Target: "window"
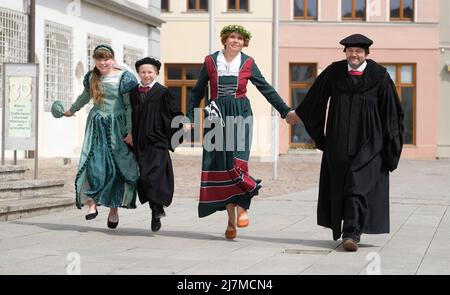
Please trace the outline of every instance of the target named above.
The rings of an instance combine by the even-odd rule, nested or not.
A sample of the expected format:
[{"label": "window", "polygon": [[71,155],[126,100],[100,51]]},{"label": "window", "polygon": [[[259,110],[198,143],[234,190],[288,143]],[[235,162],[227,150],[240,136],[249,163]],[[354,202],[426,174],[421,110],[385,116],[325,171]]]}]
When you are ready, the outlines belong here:
[{"label": "window", "polygon": [[67,109],[71,105],[72,97],[72,47],[72,30],[70,27],[60,24],[46,21],[45,26],[45,37],[44,60],[44,111],[50,111],[52,103],[56,100],[62,101]]},{"label": "window", "polygon": [[0,109],[2,106],[3,84],[2,71],[4,62],[23,63],[27,63],[28,59],[28,17],[26,14],[7,9],[0,8]]},{"label": "window", "polygon": [[294,19],[310,19],[312,20],[317,19],[317,0],[294,0]]},{"label": "window", "polygon": [[103,44],[111,45],[111,40],[109,39],[98,36],[92,34],[88,34],[87,37],[87,62],[88,70],[90,70],[94,68],[95,64],[93,57],[94,50],[98,45]]},{"label": "window", "polygon": [[187,0],[187,6],[188,10],[193,11],[208,11],[208,0]]},{"label": "window", "polygon": [[139,59],[143,58],[143,51],[144,50],[140,49],[125,45],[123,51],[123,62],[127,65],[132,69],[134,70],[135,68],[135,64]]},{"label": "window", "polygon": [[228,11],[239,11],[248,12],[249,8],[248,4],[248,0],[229,0],[227,1],[228,5]]},{"label": "window", "polygon": [[[188,100],[191,95],[192,89],[195,85],[199,76],[202,64],[165,64],[165,83],[173,97],[178,108],[185,114],[187,113]],[[201,125],[203,124],[195,124],[195,130],[191,130],[191,137],[192,143],[201,143],[201,136],[203,131]],[[203,99],[200,106],[204,106],[204,101]],[[204,95],[207,96],[207,91]]]},{"label": "window", "polygon": [[161,11],[164,12],[169,12],[169,0],[161,0]]},{"label": "window", "polygon": [[345,20],[364,20],[366,15],[366,0],[342,0],[342,19]]},{"label": "window", "polygon": [[396,89],[400,98],[403,110],[405,114],[404,121],[405,130],[404,131],[404,144],[415,144],[415,114],[416,112],[415,107],[416,85],[415,64],[384,64],[396,86]]},{"label": "window", "polygon": [[[290,83],[289,83],[291,99],[291,107],[296,108],[302,102],[315,79],[317,74],[317,64],[302,64],[294,63],[290,65]],[[302,122],[290,127],[290,147],[294,148],[298,147],[303,148],[314,148],[315,146],[313,141],[307,132],[303,123]]]},{"label": "window", "polygon": [[412,21],[414,18],[414,0],[390,0],[390,19],[396,21],[401,21],[405,20],[408,21]]}]

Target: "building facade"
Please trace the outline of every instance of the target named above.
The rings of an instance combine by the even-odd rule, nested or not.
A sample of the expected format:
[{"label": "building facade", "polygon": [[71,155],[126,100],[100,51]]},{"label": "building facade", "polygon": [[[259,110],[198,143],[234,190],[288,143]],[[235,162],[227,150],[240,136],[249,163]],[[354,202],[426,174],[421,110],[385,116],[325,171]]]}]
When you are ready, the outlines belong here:
[{"label": "building facade", "polygon": [[92,58],[93,50],[100,43],[108,43],[114,48],[117,66],[134,68],[134,62],[146,55],[159,56],[160,52],[160,1],[156,0],[54,0],[14,1],[0,0],[0,19],[1,23],[0,40],[0,62],[35,62],[39,64],[39,157],[78,157],[84,137],[84,127],[89,107],[80,110],[75,118],[54,119],[49,111],[54,100],[62,100],[67,109],[83,89],[83,77],[94,65]]},{"label": "building facade", "polygon": [[440,42],[439,65],[439,73],[440,83],[439,92],[440,90],[439,99],[439,104],[438,111],[439,109],[438,143],[438,158],[450,158],[450,117],[448,113],[450,109],[450,2],[445,0],[440,0]]},{"label": "building facade", "polygon": [[[439,81],[437,76],[440,71],[439,58],[439,0],[288,0],[280,2],[280,68],[279,75],[281,96],[289,98],[290,105],[294,107],[298,106],[317,75],[326,67],[334,61],[345,59],[340,40],[351,34],[358,33],[366,35],[374,41],[369,57],[386,67],[395,83],[405,112],[404,152],[402,156],[406,158],[435,158],[438,153],[438,123]],[[313,144],[301,124],[280,130],[280,153],[286,153],[297,148],[312,148]],[[442,136],[443,144],[446,139]]]},{"label": "building facade", "polygon": [[[164,65],[160,77],[161,82],[167,86],[175,97],[180,98],[178,103],[182,111],[185,112],[191,89],[195,84],[200,68],[203,63],[205,56],[209,54],[209,13],[208,0],[162,0],[162,18],[165,22],[161,28],[161,58]],[[268,82],[272,82],[272,46],[273,0],[215,0],[215,47],[213,51],[219,50],[223,48],[219,37],[221,28],[229,24],[241,24],[253,34],[249,47],[242,49],[245,53],[253,57]],[[272,147],[271,112],[271,106],[253,85],[249,83],[247,95],[250,99],[254,116],[254,123],[252,149],[252,156],[262,160],[270,160]],[[197,129],[192,137],[193,144],[185,144],[177,148],[177,153],[201,154],[201,130]]]}]

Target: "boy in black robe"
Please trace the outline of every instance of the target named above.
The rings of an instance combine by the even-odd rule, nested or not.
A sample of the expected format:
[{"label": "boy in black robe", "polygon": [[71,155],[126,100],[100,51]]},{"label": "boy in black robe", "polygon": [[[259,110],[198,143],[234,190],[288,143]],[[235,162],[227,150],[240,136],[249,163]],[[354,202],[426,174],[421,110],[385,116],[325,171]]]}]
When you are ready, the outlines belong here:
[{"label": "boy in black robe", "polygon": [[174,148],[171,144],[171,138],[176,129],[171,128],[172,118],[182,114],[177,107],[173,98],[167,88],[155,81],[162,64],[158,60],[147,57],[136,62],[135,66],[141,81],[130,93],[130,100],[132,108],[132,126],[133,148],[139,165],[140,175],[137,188],[139,199],[142,204],[148,202],[152,212],[151,230],[156,233],[161,227],[161,218],[166,216],[164,208],[171,204],[174,192],[174,175],[169,150],[173,152]]},{"label": "boy in black robe", "polygon": [[[299,116],[287,123],[296,124],[301,118],[306,129],[318,148],[323,151],[320,176],[317,224],[333,229],[333,240],[339,239],[342,233],[343,247],[348,251],[357,251],[361,233],[374,234],[389,233],[389,172],[396,169],[403,146],[403,113],[394,83],[384,67],[369,59],[366,60],[372,40],[362,35],[356,34],[343,39],[340,43],[345,47],[346,60],[335,62],[326,68],[318,77],[302,102],[294,112]],[[328,117],[326,114],[329,99]]]}]

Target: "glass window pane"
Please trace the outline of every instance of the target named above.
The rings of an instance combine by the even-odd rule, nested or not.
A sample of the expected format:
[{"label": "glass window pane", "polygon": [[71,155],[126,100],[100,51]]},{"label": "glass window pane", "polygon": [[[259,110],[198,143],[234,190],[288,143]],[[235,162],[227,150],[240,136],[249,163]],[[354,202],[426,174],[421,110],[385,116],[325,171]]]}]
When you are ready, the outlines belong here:
[{"label": "glass window pane", "polygon": [[201,68],[201,65],[187,65],[186,68],[186,79],[189,80],[197,80],[199,76]]},{"label": "glass window pane", "polygon": [[248,11],[248,0],[240,0],[240,10]]},{"label": "glass window pane", "polygon": [[403,110],[405,114],[404,121],[404,128],[405,126],[404,135],[404,143],[407,144],[413,144],[413,104],[414,88],[412,87],[402,87],[401,90],[401,101]]},{"label": "glass window pane", "polygon": [[294,16],[297,17],[303,17],[304,15],[304,1],[302,0],[294,0]]},{"label": "glass window pane", "polygon": [[386,68],[391,78],[394,82],[395,83],[397,83],[396,78],[396,72],[397,74],[396,66],[394,65],[384,65]]},{"label": "glass window pane", "polygon": [[[291,126],[291,141],[292,143],[301,144],[314,144],[313,140],[311,138],[307,132],[303,123],[301,122],[293,126]],[[293,88],[292,91],[292,107],[294,108],[298,106],[303,100],[307,93],[308,89],[304,88]]]},{"label": "glass window pane", "polygon": [[169,11],[169,0],[161,0],[161,10],[164,11]]},{"label": "glass window pane", "polygon": [[237,9],[236,8],[236,0],[228,0],[228,9],[233,10]]},{"label": "glass window pane", "polygon": [[188,0],[188,9],[195,9],[195,4],[196,0]]},{"label": "glass window pane", "polygon": [[342,17],[352,17],[352,0],[342,0]]},{"label": "glass window pane", "polygon": [[207,10],[207,6],[208,0],[200,0],[200,9],[205,10]]},{"label": "glass window pane", "polygon": [[315,77],[314,76],[314,71],[313,66],[307,65],[291,65],[291,81],[294,82],[308,83],[312,83]]},{"label": "glass window pane", "polygon": [[366,11],[365,2],[367,1],[363,0],[357,0],[356,3],[356,9],[355,7],[356,13],[356,17],[361,18],[365,18],[365,9]]},{"label": "glass window pane", "polygon": [[390,13],[392,18],[399,18],[400,16],[400,0],[390,0]]},{"label": "glass window pane", "polygon": [[168,71],[168,79],[173,80],[181,80],[182,78],[182,70],[181,66],[169,66],[167,67]]},{"label": "glass window pane", "polygon": [[317,0],[308,0],[308,16],[311,17],[316,18],[317,14]]},{"label": "glass window pane", "polygon": [[401,67],[401,83],[413,83],[413,75],[412,70],[413,72],[413,67],[410,65],[404,65],[402,66]]},{"label": "glass window pane", "polygon": [[404,0],[404,8],[403,13],[404,11],[404,17],[407,18],[413,18],[413,0]]}]

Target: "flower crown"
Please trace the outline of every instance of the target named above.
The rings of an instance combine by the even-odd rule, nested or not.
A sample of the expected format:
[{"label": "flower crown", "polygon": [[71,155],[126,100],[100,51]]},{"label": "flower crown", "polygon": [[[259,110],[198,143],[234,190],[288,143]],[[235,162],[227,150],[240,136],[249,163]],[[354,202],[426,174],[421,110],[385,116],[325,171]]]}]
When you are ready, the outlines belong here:
[{"label": "flower crown", "polygon": [[250,40],[252,36],[250,32],[246,30],[243,26],[239,25],[227,25],[229,26],[225,26],[221,31],[220,36],[222,36],[226,34],[236,32],[241,34],[245,40]]}]

